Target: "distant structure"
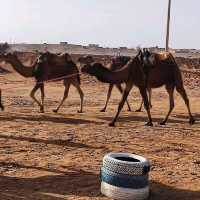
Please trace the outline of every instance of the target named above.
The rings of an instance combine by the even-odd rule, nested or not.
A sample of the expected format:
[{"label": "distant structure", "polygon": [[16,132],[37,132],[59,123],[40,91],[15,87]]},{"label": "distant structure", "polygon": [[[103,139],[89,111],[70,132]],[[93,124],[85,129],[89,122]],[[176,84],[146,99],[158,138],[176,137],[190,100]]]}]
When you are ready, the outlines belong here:
[{"label": "distant structure", "polygon": [[125,47],[121,47],[118,49],[123,50],[127,50],[129,48]]},{"label": "distant structure", "polygon": [[60,45],[68,45],[68,42],[60,42]]},{"label": "distant structure", "polygon": [[99,45],[97,44],[89,44],[88,47],[93,48],[99,48]]}]

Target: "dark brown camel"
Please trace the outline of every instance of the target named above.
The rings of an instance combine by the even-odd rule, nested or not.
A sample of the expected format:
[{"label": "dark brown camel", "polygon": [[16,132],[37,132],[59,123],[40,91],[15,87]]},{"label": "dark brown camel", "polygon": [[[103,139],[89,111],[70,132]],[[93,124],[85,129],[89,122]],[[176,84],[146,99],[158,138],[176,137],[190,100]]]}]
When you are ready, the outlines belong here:
[{"label": "dark brown camel", "polygon": [[[120,57],[113,58],[111,63],[109,67],[108,67],[111,71],[115,71],[119,70],[128,63],[128,62],[131,58],[132,57],[124,56],[118,56]],[[121,85],[122,84],[110,84],[109,87],[107,95],[107,97],[105,105],[103,108],[104,109],[99,110],[102,112],[105,112],[110,98],[111,96],[112,90],[115,85],[117,89],[118,89],[121,94],[123,94],[123,89]],[[78,61],[83,64],[90,64],[94,62],[94,59],[90,56],[86,56],[84,57],[80,57]],[[127,105],[128,107],[128,111],[131,111],[131,108],[128,102],[128,100],[126,100]]]},{"label": "dark brown camel", "polygon": [[[34,77],[36,80],[36,84],[32,90],[30,94],[31,98],[38,104],[40,108],[40,112],[44,112],[44,98],[45,94],[44,89],[44,85],[45,81],[48,81],[53,79],[57,79],[57,81],[63,80],[64,82],[65,89],[63,98],[61,102],[58,107],[54,110],[53,111],[57,113],[59,109],[68,95],[69,89],[71,84],[76,87],[80,95],[81,101],[81,107],[79,112],[82,112],[83,108],[83,93],[80,87],[80,78],[78,69],[74,62],[72,61],[70,55],[66,54],[60,56],[53,54],[47,52],[40,55],[38,59],[31,67],[27,67],[22,64],[15,54],[11,54],[11,53],[3,55],[0,55],[0,61],[5,61],[11,64],[14,69],[20,74],[25,77]],[[42,102],[41,103],[36,99],[35,94],[38,89],[40,89],[41,93],[41,98]]]},{"label": "dark brown camel", "polygon": [[148,117],[148,121],[145,125],[151,126],[153,125],[150,112],[148,99],[146,91],[145,80],[145,76],[141,65],[138,56],[136,56],[136,57],[130,60],[123,68],[119,70],[114,72],[109,69],[105,67],[100,63],[88,64],[84,66],[81,70],[83,73],[87,73],[95,77],[102,82],[113,84],[118,84],[125,83],[125,90],[124,90],[122,98],[119,104],[117,113],[113,120],[109,125],[111,126],[115,126],[115,123],[125,102],[126,101],[130,91],[132,89],[133,85],[135,85],[139,88],[141,95],[144,100],[144,104],[147,111]]},{"label": "dark brown camel", "polygon": [[[149,93],[149,100],[151,103],[151,92],[152,88],[158,88],[164,85],[169,95],[169,110],[164,120],[159,124],[164,125],[165,125],[174,107],[174,98],[173,96],[175,87],[177,91],[180,94],[184,101],[187,107],[189,115],[189,123],[193,125],[195,121],[191,113],[189,102],[186,92],[184,88],[181,72],[172,54],[166,52],[162,54],[153,54],[153,61],[150,66],[145,62],[144,61],[149,59],[147,57],[146,59],[146,53],[150,54],[147,52],[140,52],[140,57],[145,69],[146,69],[147,79],[147,89]],[[142,101],[140,108],[137,110],[140,111],[143,103]]]}]

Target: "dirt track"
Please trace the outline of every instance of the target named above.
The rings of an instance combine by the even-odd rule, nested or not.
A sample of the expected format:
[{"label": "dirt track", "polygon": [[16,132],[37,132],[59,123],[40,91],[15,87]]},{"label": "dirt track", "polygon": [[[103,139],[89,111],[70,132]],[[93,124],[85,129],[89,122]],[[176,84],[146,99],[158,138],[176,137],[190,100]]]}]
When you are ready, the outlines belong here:
[{"label": "dirt track", "polygon": [[[88,81],[85,77],[82,85],[85,95],[84,114],[78,114],[79,100],[78,93],[72,88],[68,99],[58,115],[50,112],[58,103],[63,93],[62,83],[51,83],[46,86],[46,114],[38,114],[38,108],[28,96],[33,84],[32,80],[26,79],[14,73],[0,77],[6,110],[0,114],[0,200],[43,200],[82,199],[86,200],[93,199],[107,200],[100,193],[99,171],[104,154],[111,151],[133,152],[144,156],[150,159],[152,163],[152,170],[150,176],[152,193],[151,200],[200,200],[200,194],[200,97],[199,88],[187,90],[191,101],[192,109],[197,122],[194,126],[189,126],[185,105],[176,93],[175,97],[176,107],[167,125],[163,126],[157,125],[167,112],[168,104],[168,99],[164,89],[153,90],[153,107],[152,114],[154,121],[154,127],[145,127],[146,113],[127,112],[125,107],[115,128],[108,127],[108,123],[114,115],[120,98],[119,93],[115,90],[108,108],[108,112],[104,113],[99,112],[105,101],[107,86],[95,81]],[[129,98],[133,111],[139,105],[140,97],[136,88],[134,88]],[[5,88],[15,87],[17,83],[21,88],[6,91]]]}]

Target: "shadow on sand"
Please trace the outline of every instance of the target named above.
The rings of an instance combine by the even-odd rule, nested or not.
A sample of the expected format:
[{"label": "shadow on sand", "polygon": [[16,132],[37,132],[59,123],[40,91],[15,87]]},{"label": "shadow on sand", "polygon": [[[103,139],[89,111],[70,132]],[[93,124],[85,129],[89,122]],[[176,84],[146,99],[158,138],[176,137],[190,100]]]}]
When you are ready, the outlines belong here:
[{"label": "shadow on sand", "polygon": [[29,121],[34,122],[32,121],[41,122],[50,122],[57,123],[70,124],[74,125],[83,124],[92,124],[90,123],[97,124],[102,124],[102,122],[98,122],[91,120],[84,119],[73,117],[75,118],[63,117],[58,116],[56,117],[45,114],[37,115],[29,115],[17,113],[6,113],[10,115],[8,116],[3,116],[5,115],[0,116],[0,121],[9,121],[20,120]]},{"label": "shadow on sand", "polygon": [[[67,199],[68,195],[72,195],[78,198],[79,197],[87,198],[90,197],[91,199],[97,197],[100,199],[104,197],[100,193],[100,184],[99,175],[97,174],[79,169],[80,170],[72,169],[67,169],[68,171],[64,174],[43,176],[34,178],[21,178],[4,176],[0,176],[0,194],[1,200],[6,200],[10,199],[19,200],[23,199],[28,200],[62,200]],[[194,191],[177,189],[160,183],[155,182],[151,182],[151,193],[150,200],[198,200],[200,199],[200,192]]]},{"label": "shadow on sand", "polygon": [[[143,123],[147,122],[148,118],[144,116],[119,116],[118,120],[116,121],[119,122],[129,122],[133,121],[140,122],[145,122]],[[184,120],[182,120],[171,118],[169,118],[166,124],[175,123],[183,124],[187,124],[189,120],[188,117],[186,118],[181,118],[186,120],[182,121]],[[100,117],[102,116],[98,117],[99,119],[104,120],[110,122],[113,120],[113,117]],[[156,118],[152,116],[153,123],[159,123],[165,118]]]},{"label": "shadow on sand", "polygon": [[17,140],[20,141],[24,141],[36,143],[52,144],[55,145],[64,146],[77,148],[81,148],[96,149],[100,149],[104,148],[106,149],[105,147],[101,146],[102,147],[95,146],[95,147],[93,146],[81,143],[73,142],[69,140],[63,140],[59,139],[55,140],[50,140],[46,139],[48,140],[38,138],[34,138],[28,137],[18,136],[6,135],[0,134],[0,138],[7,139]]},{"label": "shadow on sand", "polygon": [[151,182],[151,195],[149,199],[150,200],[199,200],[200,198],[200,192],[198,191],[194,191],[178,189],[170,186],[165,185],[161,183],[155,182]]},{"label": "shadow on sand", "polygon": [[[183,114],[176,114],[176,117],[182,119],[188,119],[188,116]],[[194,115],[193,113],[193,115],[195,119],[195,120],[200,121],[200,114],[195,113]]]}]

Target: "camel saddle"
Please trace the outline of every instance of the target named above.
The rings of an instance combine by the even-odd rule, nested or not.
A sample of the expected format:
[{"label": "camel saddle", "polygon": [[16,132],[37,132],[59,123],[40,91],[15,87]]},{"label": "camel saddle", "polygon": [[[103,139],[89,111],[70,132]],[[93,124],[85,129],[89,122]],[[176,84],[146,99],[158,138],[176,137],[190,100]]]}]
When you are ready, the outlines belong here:
[{"label": "camel saddle", "polygon": [[172,54],[168,52],[151,53],[151,52],[146,49],[145,48],[141,54],[141,59],[143,62],[143,67],[145,74],[149,74],[147,73],[158,64],[175,64],[176,62]]}]

